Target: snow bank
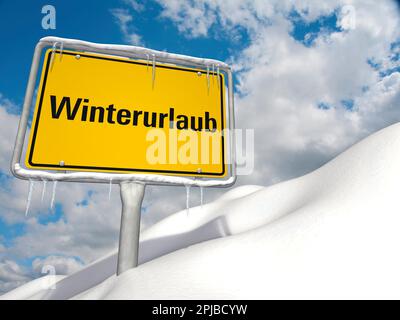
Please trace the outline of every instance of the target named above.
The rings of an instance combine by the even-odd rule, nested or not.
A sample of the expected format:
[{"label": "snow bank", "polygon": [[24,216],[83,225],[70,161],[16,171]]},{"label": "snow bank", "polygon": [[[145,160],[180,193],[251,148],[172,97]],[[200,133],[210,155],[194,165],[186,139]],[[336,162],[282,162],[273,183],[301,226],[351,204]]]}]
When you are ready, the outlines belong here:
[{"label": "snow bank", "polygon": [[400,241],[400,202],[397,194],[400,189],[400,124],[396,124],[370,136],[319,169],[305,176],[266,188],[255,186],[246,186],[233,189],[216,201],[201,207],[191,208],[188,217],[185,210],[170,216],[142,233],[140,257],[141,265],[116,278],[116,260],[113,254],[58,282],[56,290],[48,290],[42,298],[117,299],[220,299],[317,298],[400,298],[400,254],[398,248]]},{"label": "snow bank", "polygon": [[25,299],[41,299],[44,294],[46,294],[47,290],[51,289],[52,287],[56,287],[56,283],[61,280],[67,276],[61,275],[47,275],[33,280],[9,292],[2,296],[0,296],[0,300],[5,299],[13,300],[20,299],[18,300]]}]

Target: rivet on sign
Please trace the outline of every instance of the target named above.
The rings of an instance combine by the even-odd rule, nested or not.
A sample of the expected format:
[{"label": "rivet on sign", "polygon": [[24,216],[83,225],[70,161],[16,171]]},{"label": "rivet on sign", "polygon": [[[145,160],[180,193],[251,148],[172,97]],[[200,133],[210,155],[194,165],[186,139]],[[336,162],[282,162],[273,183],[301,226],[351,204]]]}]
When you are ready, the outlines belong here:
[{"label": "rivet on sign", "polygon": [[80,59],[80,55],[76,55],[75,57],[76,59]]},{"label": "rivet on sign", "polygon": [[202,74],[200,71],[196,74],[199,76],[203,75]]},{"label": "rivet on sign", "polygon": [[62,159],[59,164],[60,166],[64,166],[65,164],[65,163]]}]

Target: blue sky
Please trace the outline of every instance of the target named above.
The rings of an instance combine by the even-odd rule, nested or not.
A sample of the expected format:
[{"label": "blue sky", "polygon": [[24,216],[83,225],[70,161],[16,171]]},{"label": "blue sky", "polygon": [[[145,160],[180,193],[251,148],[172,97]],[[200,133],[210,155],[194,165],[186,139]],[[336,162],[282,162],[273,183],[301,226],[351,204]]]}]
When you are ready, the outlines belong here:
[{"label": "blue sky", "polygon": [[[71,267],[68,272],[106,253],[117,245],[119,221],[119,196],[115,186],[111,202],[103,200],[108,197],[108,186],[98,185],[59,184],[54,212],[48,208],[51,186],[47,186],[45,202],[40,201],[41,185],[36,185],[30,215],[25,219],[24,212],[28,183],[11,177],[8,168],[18,117],[23,101],[34,48],[40,38],[51,35],[103,43],[129,43],[129,35],[138,35],[141,45],[155,49],[201,57],[213,58],[231,63],[235,69],[237,121],[238,127],[255,129],[255,171],[252,175],[240,178],[239,183],[267,185],[304,174],[318,167],[361,138],[400,119],[398,108],[400,79],[400,49],[399,18],[391,0],[383,1],[378,5],[374,0],[355,1],[354,9],[360,22],[355,28],[350,27],[342,10],[347,1],[338,0],[324,4],[306,0],[301,4],[293,5],[290,1],[274,0],[262,2],[261,7],[254,8],[254,1],[185,1],[176,6],[174,1],[163,0],[138,2],[132,0],[88,1],[0,1],[0,40],[4,47],[0,54],[0,125],[0,146],[0,293],[18,285],[7,272],[17,272],[9,265],[17,263],[21,277],[28,279],[38,275],[33,272],[32,262],[37,259],[45,261],[46,257],[57,256],[60,263]],[[148,225],[184,207],[184,189],[159,187],[146,190],[144,223]],[[45,30],[41,28],[42,8],[46,3],[56,7],[56,30]],[[124,27],[116,16],[117,11],[129,20]],[[206,194],[211,199],[222,192],[207,190]]]},{"label": "blue sky", "polygon": [[[92,0],[84,1],[73,0],[67,1],[18,1],[0,1],[0,12],[2,12],[0,22],[0,30],[12,30],[12,32],[0,32],[0,41],[5,44],[8,49],[0,52],[2,74],[7,76],[0,77],[0,87],[3,93],[18,105],[22,104],[31,61],[35,45],[41,37],[54,35],[62,37],[87,40],[92,42],[120,44],[126,42],[110,10],[116,8],[125,7],[134,17],[135,25],[134,29],[140,32],[145,46],[159,50],[163,50],[202,57],[214,58],[220,60],[224,60],[245,46],[248,42],[245,32],[241,33],[243,39],[231,42],[228,36],[223,34],[216,39],[211,37],[191,38],[183,37],[171,21],[159,17],[161,12],[161,5],[151,1],[146,2],[146,10],[139,13],[135,12],[118,0],[104,1],[96,1]],[[56,30],[45,30],[41,28],[41,20],[44,15],[40,11],[45,4],[53,4],[56,9]]]},{"label": "blue sky", "polygon": [[[43,37],[55,35],[61,37],[87,40],[92,42],[120,44],[127,43],[113,18],[112,9],[124,7],[134,16],[134,31],[139,32],[143,40],[143,45],[153,49],[215,59],[224,61],[238,53],[250,43],[249,35],[241,28],[236,29],[240,37],[230,38],[228,32],[219,32],[217,24],[211,28],[210,33],[217,36],[196,38],[182,36],[173,22],[161,17],[161,6],[153,1],[146,1],[146,9],[142,12],[136,12],[131,9],[120,0],[98,1],[91,0],[83,1],[74,0],[66,1],[0,1],[0,10],[3,14],[0,20],[0,30],[12,30],[12,32],[0,32],[0,42],[6,44],[8,49],[0,52],[2,74],[7,75],[0,78],[0,88],[5,95],[19,106],[22,104],[34,48],[38,40]],[[305,22],[294,10],[290,16],[293,23],[292,37],[308,46],[312,44],[312,38],[304,39],[307,34],[316,35],[323,27],[327,32],[340,30],[336,27],[336,12],[309,23]],[[46,30],[41,27],[41,21],[44,15],[40,11],[45,4],[52,4],[56,9],[56,30]]]}]

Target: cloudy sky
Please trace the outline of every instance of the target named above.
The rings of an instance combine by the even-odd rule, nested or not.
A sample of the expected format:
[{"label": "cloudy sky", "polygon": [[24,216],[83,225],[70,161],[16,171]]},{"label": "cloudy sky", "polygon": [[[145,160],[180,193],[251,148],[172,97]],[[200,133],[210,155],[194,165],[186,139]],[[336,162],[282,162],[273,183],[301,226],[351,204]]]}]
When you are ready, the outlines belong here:
[{"label": "cloudy sky", "polygon": [[[371,133],[400,120],[400,8],[397,2],[390,0],[341,0],[329,1],[307,0],[204,0],[190,1],[168,0],[141,1],[125,0],[99,1],[16,1],[2,0],[0,4],[0,40],[3,45],[0,58],[0,294],[42,274],[42,265],[54,265],[58,274],[70,273],[107,253],[117,246],[120,217],[119,186],[113,186],[110,201],[108,197],[108,185],[58,183],[54,210],[50,210],[51,184],[47,188],[45,199],[41,201],[42,184],[35,183],[30,214],[24,217],[29,184],[10,175],[9,165],[34,47],[41,37],[50,35],[87,40],[93,42],[138,45],[160,50],[223,60],[233,65],[235,74],[235,98],[237,127],[254,129],[255,143],[255,161],[253,174],[239,177],[238,184],[270,185],[314,170],[357,141]],[[142,221],[144,228],[185,206],[185,189],[176,187],[147,187]],[[41,29],[41,10],[44,4],[53,4],[56,9],[56,30]],[[205,190],[206,201],[212,201],[222,190]],[[191,205],[198,205],[199,193],[196,189],[192,191]]]}]

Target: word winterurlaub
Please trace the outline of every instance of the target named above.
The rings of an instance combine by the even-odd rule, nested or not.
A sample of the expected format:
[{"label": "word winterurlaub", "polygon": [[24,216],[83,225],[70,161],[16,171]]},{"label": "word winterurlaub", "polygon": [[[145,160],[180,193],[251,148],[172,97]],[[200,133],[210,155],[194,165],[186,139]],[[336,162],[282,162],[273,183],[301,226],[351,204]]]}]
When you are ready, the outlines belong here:
[{"label": "word winterurlaub", "polygon": [[65,115],[67,120],[76,120],[103,123],[126,125],[141,126],[159,128],[169,127],[171,129],[175,128],[180,130],[185,129],[191,129],[195,131],[199,131],[203,130],[210,131],[214,131],[218,128],[216,119],[210,116],[209,112],[204,112],[204,117],[198,116],[188,116],[180,114],[176,115],[173,107],[170,107],[167,113],[152,112],[140,110],[131,110],[119,108],[115,108],[113,103],[106,107],[100,106],[88,106],[89,99],[83,98],[77,98],[71,105],[71,98],[67,96],[62,97],[61,102],[57,103],[57,97],[54,95],[50,95],[51,109],[52,119],[59,119],[61,115]]}]

